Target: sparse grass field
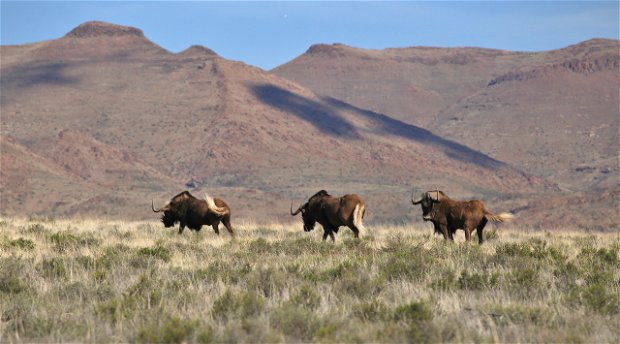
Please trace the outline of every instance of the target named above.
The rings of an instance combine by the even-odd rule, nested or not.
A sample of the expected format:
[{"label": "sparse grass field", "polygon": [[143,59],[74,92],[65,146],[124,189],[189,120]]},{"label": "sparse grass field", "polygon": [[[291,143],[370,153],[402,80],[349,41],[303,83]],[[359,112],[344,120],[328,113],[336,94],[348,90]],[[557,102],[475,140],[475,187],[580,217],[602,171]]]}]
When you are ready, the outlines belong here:
[{"label": "sparse grass field", "polygon": [[370,227],[363,240],[353,240],[350,230],[342,228],[335,243],[320,241],[321,230],[304,234],[300,224],[263,226],[237,223],[238,237],[233,241],[226,233],[217,237],[210,228],[179,235],[156,222],[1,219],[0,224],[0,342],[616,342],[620,336],[620,240],[617,233],[525,232],[514,229],[487,229],[488,240],[483,246],[463,244],[463,233],[459,231],[457,243],[449,244],[432,235],[432,229],[388,226]]}]

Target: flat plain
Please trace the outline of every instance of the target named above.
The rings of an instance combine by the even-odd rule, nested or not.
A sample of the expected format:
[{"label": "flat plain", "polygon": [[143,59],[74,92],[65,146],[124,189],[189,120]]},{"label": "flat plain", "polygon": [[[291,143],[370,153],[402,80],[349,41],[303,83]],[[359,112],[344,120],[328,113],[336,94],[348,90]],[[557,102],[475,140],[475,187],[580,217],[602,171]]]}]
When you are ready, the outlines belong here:
[{"label": "flat plain", "polygon": [[233,239],[225,233],[217,237],[210,228],[178,235],[176,230],[166,229],[158,222],[127,222],[99,219],[0,218],[0,342],[615,342],[620,336],[620,239],[616,233],[561,231],[534,231],[508,227],[486,228],[487,241],[482,245],[465,243],[460,230],[455,243],[446,243],[428,227],[368,224],[362,240],[355,240],[348,229],[342,228],[334,243],[321,241],[321,228],[306,234],[299,223],[266,225],[236,221],[237,237]]}]

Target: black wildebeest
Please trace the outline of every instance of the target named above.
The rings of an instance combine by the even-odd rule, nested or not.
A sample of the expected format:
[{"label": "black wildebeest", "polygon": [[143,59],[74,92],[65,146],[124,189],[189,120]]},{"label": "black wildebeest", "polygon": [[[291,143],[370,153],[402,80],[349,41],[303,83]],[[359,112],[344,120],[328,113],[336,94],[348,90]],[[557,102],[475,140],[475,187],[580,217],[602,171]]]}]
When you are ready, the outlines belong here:
[{"label": "black wildebeest", "polygon": [[423,212],[423,220],[432,222],[436,232],[442,233],[445,239],[454,240],[453,236],[457,229],[463,229],[465,233],[466,242],[471,242],[471,235],[475,228],[477,233],[479,244],[483,244],[483,230],[488,221],[501,222],[506,222],[513,219],[513,215],[509,213],[502,213],[498,215],[494,215],[485,209],[484,204],[478,200],[462,201],[452,200],[440,190],[424,192],[419,200],[414,200],[413,194],[411,200],[413,205],[421,204]]},{"label": "black wildebeest", "polygon": [[329,236],[335,242],[334,233],[338,232],[340,226],[347,226],[352,230],[356,238],[359,238],[359,232],[365,230],[362,221],[365,211],[365,205],[361,198],[355,194],[348,194],[341,197],[334,197],[328,194],[325,190],[321,190],[314,195],[306,202],[299,206],[294,212],[291,204],[290,214],[294,216],[301,212],[304,225],[304,231],[308,232],[314,229],[316,221],[324,228],[323,241]]},{"label": "black wildebeest", "polygon": [[195,197],[186,190],[173,197],[164,207],[156,210],[152,201],[152,210],[155,212],[163,212],[161,219],[166,228],[172,227],[179,221],[179,234],[181,234],[186,226],[192,230],[199,231],[203,225],[211,225],[217,235],[219,235],[219,223],[222,222],[231,236],[234,236],[234,232],[230,222],[230,218],[231,214],[229,206],[222,200],[218,198],[214,199],[207,195],[205,200],[199,199]]}]

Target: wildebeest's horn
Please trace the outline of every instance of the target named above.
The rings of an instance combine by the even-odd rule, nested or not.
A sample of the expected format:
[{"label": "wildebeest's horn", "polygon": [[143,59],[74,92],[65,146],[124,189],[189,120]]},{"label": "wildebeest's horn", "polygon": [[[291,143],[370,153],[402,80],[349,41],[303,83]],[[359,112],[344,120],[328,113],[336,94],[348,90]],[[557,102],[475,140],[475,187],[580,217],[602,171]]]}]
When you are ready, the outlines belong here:
[{"label": "wildebeest's horn", "polygon": [[423,200],[425,198],[420,198],[419,200],[415,201],[414,200],[413,196],[414,192],[412,192],[411,199],[412,204],[415,205],[420,204]]},{"label": "wildebeest's horn", "polygon": [[293,206],[292,201],[290,207],[290,212],[292,216],[294,216],[298,214],[301,210],[303,206],[303,204],[300,206],[299,206],[297,210],[293,212]]},{"label": "wildebeest's horn", "polygon": [[153,199],[152,202],[152,208],[153,212],[160,212],[164,210],[165,210],[165,208],[166,206],[163,207],[158,210],[157,211],[154,207]]}]

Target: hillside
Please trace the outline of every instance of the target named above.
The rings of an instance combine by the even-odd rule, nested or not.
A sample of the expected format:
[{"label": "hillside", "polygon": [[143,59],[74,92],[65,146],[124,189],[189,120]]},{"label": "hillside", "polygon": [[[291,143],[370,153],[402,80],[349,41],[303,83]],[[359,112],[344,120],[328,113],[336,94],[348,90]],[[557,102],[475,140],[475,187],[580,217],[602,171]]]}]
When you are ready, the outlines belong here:
[{"label": "hillside", "polygon": [[[410,192],[438,187],[447,190],[455,197],[482,197],[499,209],[521,206],[534,196],[557,190],[556,185],[526,173],[457,142],[440,137],[423,128],[313,92],[295,83],[239,62],[223,59],[208,48],[195,46],[177,54],[169,53],[149,41],[140,30],[103,23],[85,23],[59,39],[29,45],[2,47],[1,82],[2,137],[17,147],[8,154],[3,148],[2,215],[96,216],[101,215],[134,219],[153,218],[148,201],[162,203],[181,190],[188,189],[199,196],[205,192],[227,200],[236,216],[263,221],[289,219],[288,206],[323,188],[335,194],[354,192],[361,194],[368,203],[368,221],[419,221],[419,209],[413,210],[408,201]],[[19,182],[19,176],[28,176],[29,170],[53,176],[37,178],[37,185]],[[31,161],[25,154],[35,157],[38,164],[26,163],[17,168],[5,168],[5,156],[14,161]]]},{"label": "hillside", "polygon": [[596,188],[618,188],[619,143],[620,41],[595,39],[554,51],[527,53],[474,48],[441,48],[423,47],[377,50],[364,50],[338,44],[313,46],[305,53],[292,61],[273,70],[274,74],[288,78],[320,94],[332,96],[357,106],[370,109],[412,124],[422,126],[445,138],[458,142],[531,173],[558,183],[567,191],[586,191]]}]

